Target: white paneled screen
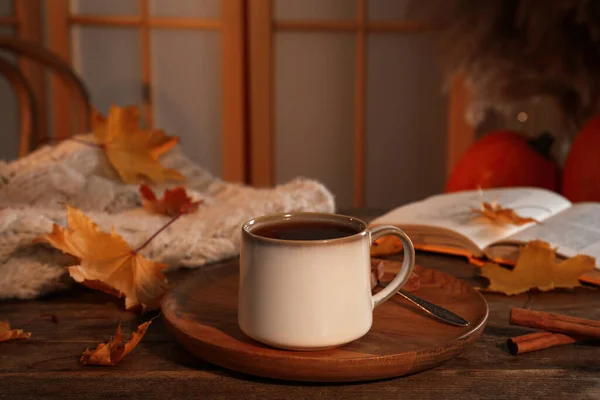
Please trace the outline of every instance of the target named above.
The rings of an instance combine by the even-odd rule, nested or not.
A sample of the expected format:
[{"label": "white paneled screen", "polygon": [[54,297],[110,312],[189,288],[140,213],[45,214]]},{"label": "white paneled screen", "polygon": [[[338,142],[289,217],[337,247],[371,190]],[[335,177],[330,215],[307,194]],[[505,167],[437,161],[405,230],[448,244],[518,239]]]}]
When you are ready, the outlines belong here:
[{"label": "white paneled screen", "polygon": [[92,103],[101,113],[105,114],[113,103],[120,106],[131,105],[141,105],[142,101],[141,70],[141,64],[139,48],[139,31],[134,29],[115,27],[76,26],[73,28],[73,57],[74,65],[88,89],[90,93]]},{"label": "white paneled screen", "polygon": [[[211,26],[217,26],[220,15],[220,0],[150,0],[145,15],[138,0],[122,1],[77,0],[72,3],[72,13],[82,15],[126,16],[131,14],[136,19],[128,20],[108,17],[89,23],[90,18],[77,21],[72,30],[73,49],[72,54],[75,66],[89,90],[92,104],[105,114],[112,103],[121,106],[135,104],[142,110],[145,103],[151,104],[153,127],[164,129],[169,134],[179,136],[181,140],[182,150],[193,160],[217,175],[221,174],[222,154],[221,143],[222,125],[221,84],[221,31],[201,24],[204,19],[212,19],[216,22]],[[141,24],[142,17],[148,20],[148,25]]]},{"label": "white paneled screen", "polygon": [[276,158],[275,167],[277,182],[284,182],[299,176],[306,176],[318,179],[331,189],[342,202],[351,202],[353,190],[353,172],[354,91],[355,49],[353,35],[341,33],[330,34],[314,33],[282,33],[275,34],[275,130]]},{"label": "white paneled screen", "polygon": [[207,168],[213,174],[220,175],[222,158],[221,145],[221,57],[219,32],[194,31],[155,30],[152,34],[153,93],[155,102],[155,124],[169,133],[180,137],[183,150],[191,159]]}]

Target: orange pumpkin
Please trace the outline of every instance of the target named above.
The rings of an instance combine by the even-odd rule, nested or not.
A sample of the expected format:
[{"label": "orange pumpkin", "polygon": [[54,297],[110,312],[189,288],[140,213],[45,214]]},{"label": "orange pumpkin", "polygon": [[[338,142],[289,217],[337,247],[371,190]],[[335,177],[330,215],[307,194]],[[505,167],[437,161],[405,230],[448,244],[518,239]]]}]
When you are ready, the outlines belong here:
[{"label": "orange pumpkin", "polygon": [[555,162],[547,155],[553,140],[550,135],[544,134],[533,141],[528,141],[526,137],[516,132],[510,131],[495,131],[487,134],[470,147],[455,166],[452,171],[446,185],[445,191],[450,192],[483,188],[529,186],[544,188],[554,191],[558,190],[559,171]]},{"label": "orange pumpkin", "polygon": [[588,201],[600,201],[600,115],[591,119],[583,128],[575,138],[565,162],[562,179],[562,194],[573,202]]}]

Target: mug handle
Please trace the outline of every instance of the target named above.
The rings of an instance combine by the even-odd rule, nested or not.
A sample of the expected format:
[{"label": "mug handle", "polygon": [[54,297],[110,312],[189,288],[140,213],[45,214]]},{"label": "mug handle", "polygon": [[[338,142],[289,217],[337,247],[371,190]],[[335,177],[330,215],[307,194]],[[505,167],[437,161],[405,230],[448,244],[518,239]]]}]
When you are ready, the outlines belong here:
[{"label": "mug handle", "polygon": [[394,226],[388,225],[376,227],[370,230],[371,238],[371,246],[378,239],[384,236],[391,235],[398,237],[403,245],[404,253],[404,257],[402,265],[399,271],[395,277],[383,290],[372,296],[373,309],[382,304],[390,298],[405,284],[414,268],[415,254],[413,243],[404,231]]}]

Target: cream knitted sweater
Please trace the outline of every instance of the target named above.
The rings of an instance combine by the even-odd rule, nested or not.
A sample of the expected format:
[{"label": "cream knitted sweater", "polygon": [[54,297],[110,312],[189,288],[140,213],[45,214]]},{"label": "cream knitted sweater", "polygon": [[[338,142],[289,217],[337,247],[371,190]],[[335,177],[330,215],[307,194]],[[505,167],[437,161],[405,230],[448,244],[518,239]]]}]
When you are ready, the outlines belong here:
[{"label": "cream knitted sweater", "polygon": [[[69,287],[73,283],[64,270],[73,259],[43,244],[32,244],[33,239],[50,231],[53,223],[65,224],[65,203],[80,208],[104,230],[115,229],[132,247],[141,244],[170,218],[148,213],[141,206],[137,185],[123,184],[100,150],[71,141],[66,141],[56,146],[42,148],[26,157],[10,163],[0,162],[0,299],[17,298],[26,299]],[[241,224],[252,217],[272,212],[307,211],[334,212],[334,200],[330,192],[318,182],[299,178],[274,188],[260,189],[221,181],[187,159],[177,147],[160,159],[165,166],[179,170],[186,178],[185,186],[192,198],[204,200],[204,205],[196,212],[181,218],[154,239],[141,253],[153,261],[167,263],[171,268],[194,267],[238,255]],[[158,196],[170,185],[153,185]]]}]

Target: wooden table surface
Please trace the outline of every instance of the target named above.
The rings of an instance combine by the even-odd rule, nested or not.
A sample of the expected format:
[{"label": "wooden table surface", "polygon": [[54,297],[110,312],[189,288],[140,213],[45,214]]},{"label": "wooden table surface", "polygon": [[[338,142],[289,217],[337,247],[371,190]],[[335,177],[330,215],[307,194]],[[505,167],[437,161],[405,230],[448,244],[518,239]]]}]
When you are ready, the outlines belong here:
[{"label": "wooden table surface", "polygon": [[[482,337],[470,348],[455,359],[432,370],[401,378],[358,384],[305,384],[262,379],[225,370],[193,357],[174,341],[160,318],[154,321],[143,340],[134,351],[114,367],[80,366],[78,359],[82,351],[109,339],[121,319],[126,337],[144,318],[122,310],[122,301],[82,287],[33,301],[0,302],[0,319],[8,319],[15,328],[31,321],[25,328],[33,333],[31,339],[0,343],[0,399],[39,398],[136,398],[149,399],[153,398],[282,399],[308,398],[313,399],[542,399],[600,399],[600,346],[575,344],[514,356],[506,350],[506,339],[530,330],[508,325],[509,308],[523,306],[527,301],[532,309],[541,310],[600,320],[600,289],[590,288],[509,297],[493,294],[485,294],[491,310],[489,320]],[[474,268],[462,259],[430,254],[417,254],[417,264],[447,272],[475,284]],[[182,270],[169,274],[169,280],[176,282],[189,277],[193,270]],[[59,324],[36,317],[42,314],[55,314]],[[31,366],[30,364],[53,358],[62,358]]]}]

